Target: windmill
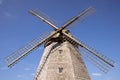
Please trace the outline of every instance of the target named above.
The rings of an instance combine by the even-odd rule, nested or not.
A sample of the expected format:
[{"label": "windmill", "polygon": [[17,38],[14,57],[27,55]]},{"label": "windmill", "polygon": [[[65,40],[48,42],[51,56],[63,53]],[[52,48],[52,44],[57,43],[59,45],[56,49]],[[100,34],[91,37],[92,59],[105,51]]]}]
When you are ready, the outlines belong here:
[{"label": "windmill", "polygon": [[[89,74],[83,61],[82,58],[84,56],[97,67],[104,72],[108,72],[109,69],[113,67],[114,67],[114,61],[113,61],[107,57],[99,53],[95,50],[89,47],[84,43],[81,41],[76,39],[70,32],[67,28],[73,24],[79,21],[80,22],[90,15],[95,12],[95,9],[93,7],[89,7],[89,8],[83,11],[83,12],[76,16],[71,19],[61,27],[59,29],[58,27],[54,21],[43,13],[35,10],[30,10],[29,12],[33,15],[37,17],[50,26],[54,29],[51,33],[47,33],[39,36],[23,47],[17,50],[11,54],[7,57],[6,58],[7,64],[8,62],[8,67],[12,67],[14,65],[26,56],[36,49],[41,45],[44,44],[45,48],[43,55],[35,75],[34,80],[90,80]],[[79,48],[81,48],[87,51],[87,53],[81,53]]]}]

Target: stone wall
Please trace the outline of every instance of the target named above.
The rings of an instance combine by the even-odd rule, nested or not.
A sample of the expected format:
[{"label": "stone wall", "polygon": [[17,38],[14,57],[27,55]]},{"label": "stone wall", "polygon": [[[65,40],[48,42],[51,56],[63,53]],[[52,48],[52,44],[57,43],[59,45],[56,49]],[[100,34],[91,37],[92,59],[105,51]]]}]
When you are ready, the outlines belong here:
[{"label": "stone wall", "polygon": [[45,50],[39,66],[38,67],[37,72],[35,78],[35,80],[90,80],[88,73],[84,64],[82,60],[81,56],[75,47],[73,46],[68,42],[65,42],[61,44],[55,43],[50,44],[52,45],[47,46]]}]

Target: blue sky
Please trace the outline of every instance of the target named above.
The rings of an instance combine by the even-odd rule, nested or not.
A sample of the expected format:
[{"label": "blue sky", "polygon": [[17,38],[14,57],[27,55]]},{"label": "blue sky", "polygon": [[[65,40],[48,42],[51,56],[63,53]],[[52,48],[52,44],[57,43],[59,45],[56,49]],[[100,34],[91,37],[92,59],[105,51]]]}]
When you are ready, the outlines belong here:
[{"label": "blue sky", "polygon": [[29,42],[37,36],[38,36],[43,33],[46,32],[53,30],[53,29],[35,17],[28,13],[28,11],[32,9],[36,9],[42,11],[58,22],[59,27],[60,26],[62,25],[68,20],[90,6],[93,6],[96,10],[96,12],[92,15],[76,26],[72,27],[69,28],[72,34],[78,38],[94,48],[100,52],[114,60],[116,64],[115,68],[111,69],[109,73],[106,74],[102,72],[86,60],[85,61],[88,70],[92,80],[119,80],[120,78],[120,26],[120,1],[118,0],[0,0],[0,76],[1,80],[33,80],[34,75],[35,73],[44,49],[43,45],[24,59],[17,64],[12,68],[7,68],[7,65],[4,60],[5,57],[17,49]]}]

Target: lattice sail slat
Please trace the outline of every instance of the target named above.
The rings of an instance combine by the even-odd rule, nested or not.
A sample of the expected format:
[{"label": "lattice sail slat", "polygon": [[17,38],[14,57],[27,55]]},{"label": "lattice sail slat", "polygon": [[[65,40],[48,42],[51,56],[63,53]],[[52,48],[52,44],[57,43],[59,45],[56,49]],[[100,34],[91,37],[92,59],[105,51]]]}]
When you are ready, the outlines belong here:
[{"label": "lattice sail slat", "polygon": [[15,64],[20,60],[24,58],[26,56],[32,51],[36,49],[38,46],[39,48],[39,44],[40,45],[44,42],[41,42],[43,39],[47,37],[50,33],[48,31],[48,33],[41,35],[36,38],[23,47],[17,50],[7,57],[5,58],[7,59],[5,59],[8,65],[8,67],[11,67]]},{"label": "lattice sail slat", "polygon": [[106,73],[112,68],[112,67],[108,65],[103,61],[94,55],[87,51],[83,48],[80,48],[80,52],[82,56],[86,58],[88,60],[94,65],[102,71]]}]

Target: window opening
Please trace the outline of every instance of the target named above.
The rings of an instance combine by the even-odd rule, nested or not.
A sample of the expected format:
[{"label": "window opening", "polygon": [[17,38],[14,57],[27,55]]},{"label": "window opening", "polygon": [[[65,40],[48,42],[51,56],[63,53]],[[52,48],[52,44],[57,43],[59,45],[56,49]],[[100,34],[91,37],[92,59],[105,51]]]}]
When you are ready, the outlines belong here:
[{"label": "window opening", "polygon": [[63,69],[62,67],[59,67],[59,73],[62,73]]},{"label": "window opening", "polygon": [[63,51],[64,50],[59,50],[60,55]]}]

